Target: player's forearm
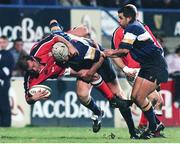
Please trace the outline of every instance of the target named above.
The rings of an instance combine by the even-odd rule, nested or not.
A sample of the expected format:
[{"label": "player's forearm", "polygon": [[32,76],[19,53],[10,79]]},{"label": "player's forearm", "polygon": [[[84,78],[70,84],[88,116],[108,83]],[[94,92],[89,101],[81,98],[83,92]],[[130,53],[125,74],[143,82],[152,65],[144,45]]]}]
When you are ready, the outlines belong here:
[{"label": "player's forearm", "polygon": [[101,56],[98,62],[95,63],[89,70],[89,74],[94,75],[96,72],[100,67],[104,61],[104,56]]},{"label": "player's forearm", "polygon": [[70,71],[70,76],[75,77],[79,77],[79,73],[71,68]]},{"label": "player's forearm", "polygon": [[119,56],[120,57],[125,55],[130,51],[127,49],[118,49],[114,50],[114,51],[112,55],[113,56]]},{"label": "player's forearm", "polygon": [[120,68],[122,69],[126,66],[123,61],[120,57],[116,57],[118,58],[112,58],[113,62]]},{"label": "player's forearm", "polygon": [[71,46],[73,45],[63,37],[59,35],[57,36],[56,37],[55,41],[57,42],[61,42],[67,45],[68,46],[66,47]]},{"label": "player's forearm", "polygon": [[112,57],[113,58],[118,57],[122,57],[127,55],[129,51],[128,49],[118,49],[112,50],[114,49],[107,49],[109,50],[105,50],[104,52],[107,57]]}]

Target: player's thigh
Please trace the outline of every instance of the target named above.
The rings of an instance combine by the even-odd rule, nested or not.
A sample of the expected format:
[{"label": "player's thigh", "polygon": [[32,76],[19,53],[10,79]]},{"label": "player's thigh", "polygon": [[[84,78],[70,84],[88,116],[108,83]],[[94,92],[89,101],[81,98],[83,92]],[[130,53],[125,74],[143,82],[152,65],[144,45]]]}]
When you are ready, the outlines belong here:
[{"label": "player's thigh", "polygon": [[132,91],[132,97],[133,95],[135,99],[139,104],[143,104],[146,97],[156,89],[157,85],[155,82],[152,82],[148,80],[143,78],[137,77]]},{"label": "player's thigh", "polygon": [[141,87],[143,80],[143,78],[139,77],[138,76],[135,80],[134,84],[132,88],[132,91],[131,95],[132,99],[136,99],[138,92]]},{"label": "player's thigh", "polygon": [[76,91],[78,96],[81,97],[86,97],[90,94],[91,90],[91,86],[92,88],[91,84],[89,84],[81,80],[77,80],[76,85]]},{"label": "player's thigh", "polygon": [[145,64],[147,65],[143,65],[145,66],[141,68],[135,81],[135,83],[133,87],[132,96],[137,97],[138,97],[139,100],[139,96],[143,98],[144,97],[146,97],[157,88],[158,85],[161,81],[162,80],[158,77],[161,77],[157,74],[158,72],[158,70],[162,72],[163,75],[163,71],[162,68],[157,68],[148,64]]}]

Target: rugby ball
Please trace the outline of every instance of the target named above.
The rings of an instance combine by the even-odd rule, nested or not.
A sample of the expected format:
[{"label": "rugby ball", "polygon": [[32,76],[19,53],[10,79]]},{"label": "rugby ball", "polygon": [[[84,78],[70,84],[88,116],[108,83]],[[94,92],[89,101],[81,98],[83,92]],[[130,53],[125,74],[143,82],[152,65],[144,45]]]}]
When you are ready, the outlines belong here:
[{"label": "rugby ball", "polygon": [[52,47],[52,53],[56,61],[60,62],[64,61],[65,57],[67,57],[69,53],[68,48],[64,43],[60,42],[56,42]]},{"label": "rugby ball", "polygon": [[45,85],[36,85],[32,86],[29,90],[29,94],[33,95],[40,91],[42,91],[46,90],[48,92],[45,96],[45,97],[49,97],[50,96],[52,91],[51,88]]}]

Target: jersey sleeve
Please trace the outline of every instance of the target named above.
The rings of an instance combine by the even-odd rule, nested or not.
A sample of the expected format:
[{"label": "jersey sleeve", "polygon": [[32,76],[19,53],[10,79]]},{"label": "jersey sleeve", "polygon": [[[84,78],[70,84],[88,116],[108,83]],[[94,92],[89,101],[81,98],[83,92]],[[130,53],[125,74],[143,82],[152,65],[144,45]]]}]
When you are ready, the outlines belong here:
[{"label": "jersey sleeve", "polygon": [[88,60],[87,59],[89,60],[98,61],[100,57],[100,51],[94,48],[90,47],[89,48],[84,57],[84,59]]},{"label": "jersey sleeve", "polygon": [[137,28],[139,28],[134,25],[130,25],[125,29],[124,36],[121,43],[120,42],[119,48],[125,49],[123,48],[128,49],[129,49],[129,50],[133,48],[133,44],[137,37],[137,33],[138,35],[137,30]]}]

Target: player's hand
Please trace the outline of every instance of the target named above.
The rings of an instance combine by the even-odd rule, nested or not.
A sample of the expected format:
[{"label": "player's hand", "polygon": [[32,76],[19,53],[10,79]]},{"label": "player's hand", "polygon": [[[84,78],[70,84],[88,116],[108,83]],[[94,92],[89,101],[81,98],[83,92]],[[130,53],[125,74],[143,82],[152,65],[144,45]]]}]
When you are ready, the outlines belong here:
[{"label": "player's hand", "polygon": [[123,69],[123,71],[127,77],[131,78],[135,78],[137,71],[136,69],[127,67],[126,65]]},{"label": "player's hand", "polygon": [[115,52],[111,49],[107,49],[102,52],[105,54],[105,57],[111,57],[114,53]]},{"label": "player's hand", "polygon": [[47,99],[49,97],[45,96],[48,94],[48,91],[44,90],[43,91],[39,91],[32,96],[31,98],[35,101],[37,101],[43,99]]},{"label": "player's hand", "polygon": [[72,57],[78,55],[79,55],[79,53],[77,49],[72,46],[72,47],[69,48],[69,56]]},{"label": "player's hand", "polygon": [[84,81],[89,82],[92,80],[93,76],[92,72],[91,74],[89,70],[83,69],[82,71],[81,69],[78,73],[78,76],[84,80]]}]

